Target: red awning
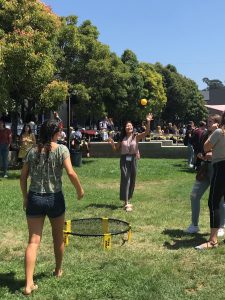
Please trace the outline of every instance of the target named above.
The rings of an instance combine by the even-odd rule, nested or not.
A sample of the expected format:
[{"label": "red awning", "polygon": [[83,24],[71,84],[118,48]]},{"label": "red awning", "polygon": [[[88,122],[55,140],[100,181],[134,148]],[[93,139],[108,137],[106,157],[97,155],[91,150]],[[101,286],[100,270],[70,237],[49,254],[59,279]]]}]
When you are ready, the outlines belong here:
[{"label": "red awning", "polygon": [[204,105],[208,108],[212,108],[211,109],[223,112],[225,111],[225,105]]},{"label": "red awning", "polygon": [[97,131],[95,130],[82,130],[84,129],[80,130],[82,134],[83,133],[89,135],[96,135],[97,133]]}]

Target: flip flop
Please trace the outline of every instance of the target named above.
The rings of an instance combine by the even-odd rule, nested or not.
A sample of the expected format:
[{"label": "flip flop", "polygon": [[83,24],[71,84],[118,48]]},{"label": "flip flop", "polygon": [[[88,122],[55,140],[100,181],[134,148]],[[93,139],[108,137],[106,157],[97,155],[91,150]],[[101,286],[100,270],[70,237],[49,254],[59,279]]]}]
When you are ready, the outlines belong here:
[{"label": "flip flop", "polygon": [[63,274],[63,271],[61,269],[57,275],[55,271],[53,272],[53,276],[58,277],[56,278],[60,278]]},{"label": "flip flop", "polygon": [[214,248],[217,248],[218,246],[218,242],[209,241],[207,242],[195,247],[196,250],[206,250]]},{"label": "flip flop", "polygon": [[133,209],[133,205],[132,204],[129,204],[125,205],[125,208],[126,212],[131,212]]}]

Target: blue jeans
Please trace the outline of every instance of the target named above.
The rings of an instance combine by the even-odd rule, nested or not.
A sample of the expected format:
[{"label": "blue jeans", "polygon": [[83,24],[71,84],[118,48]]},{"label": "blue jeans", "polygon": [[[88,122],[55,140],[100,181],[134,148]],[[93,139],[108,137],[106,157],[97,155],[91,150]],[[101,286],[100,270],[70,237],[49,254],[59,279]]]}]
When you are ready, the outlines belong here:
[{"label": "blue jeans", "polygon": [[[192,219],[192,224],[196,226],[197,226],[199,221],[200,207],[200,201],[203,195],[210,185],[210,180],[212,176],[213,169],[211,163],[209,163],[208,166],[208,176],[202,181],[198,181],[196,180],[193,186],[192,191],[190,197],[191,201]],[[222,198],[220,202],[220,227],[224,227],[225,223],[225,212],[224,199]]]},{"label": "blue jeans", "polygon": [[1,166],[3,171],[3,175],[5,175],[7,171],[8,167],[8,158],[9,150],[8,146],[10,145],[7,144],[0,144],[0,154],[1,158],[2,166]]},{"label": "blue jeans", "polygon": [[188,144],[187,148],[188,146],[188,165],[191,164],[193,164],[194,166],[195,156],[193,146],[190,144]]}]

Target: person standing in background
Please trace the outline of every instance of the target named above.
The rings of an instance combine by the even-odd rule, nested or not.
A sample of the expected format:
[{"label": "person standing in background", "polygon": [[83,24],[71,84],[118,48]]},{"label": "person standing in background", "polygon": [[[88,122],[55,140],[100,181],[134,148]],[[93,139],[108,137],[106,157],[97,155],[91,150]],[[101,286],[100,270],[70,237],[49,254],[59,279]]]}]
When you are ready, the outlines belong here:
[{"label": "person standing in background", "polygon": [[29,124],[25,124],[22,130],[20,137],[20,149],[18,154],[18,158],[20,159],[24,159],[29,149],[35,144],[36,144],[36,139],[34,133],[32,133],[31,127]]},{"label": "person standing in background", "polygon": [[[216,114],[217,115],[209,115],[207,123],[207,131],[204,131],[202,135],[199,135],[199,141],[196,141],[196,144],[198,144],[198,150],[197,157],[201,162],[198,168],[204,167],[206,171],[205,172],[205,176],[199,180],[197,175],[190,195],[191,205],[191,223],[185,232],[192,234],[194,234],[200,231],[199,224],[200,207],[200,203],[201,199],[206,191],[210,185],[210,180],[212,176],[213,171],[212,162],[211,164],[212,156],[212,152],[210,151],[206,153],[203,148],[205,142],[215,129],[217,129],[221,120],[221,116]],[[218,236],[224,236],[225,213],[224,200],[222,197],[220,204],[220,228],[218,232]]]},{"label": "person standing in background", "polygon": [[128,212],[132,211],[132,205],[130,202],[133,195],[135,185],[136,177],[137,163],[137,159],[139,155],[138,144],[145,136],[149,134],[150,128],[150,123],[153,118],[152,114],[150,112],[146,117],[146,129],[144,132],[137,134],[134,133],[134,129],[133,124],[129,121],[126,122],[123,128],[121,133],[120,140],[116,145],[113,139],[109,137],[108,142],[111,144],[113,151],[121,151],[120,164],[120,169],[121,173],[120,182],[120,200],[124,202],[124,209]]},{"label": "person standing in background", "polygon": [[224,185],[225,179],[225,112],[224,112],[221,119],[220,128],[216,129],[209,137],[206,141],[204,145],[204,151],[207,152],[212,151],[212,159],[213,173],[212,178],[210,184],[210,189],[208,201],[208,205],[210,214],[210,228],[211,230],[209,239],[207,242],[195,247],[197,250],[201,250],[214,248],[218,246],[218,242],[217,238],[218,234],[218,229],[219,231],[221,221],[220,212],[220,204],[221,198],[225,196],[225,183]]},{"label": "person standing in background", "polygon": [[10,129],[6,128],[5,129],[5,124],[3,120],[0,120],[0,151],[1,159],[2,163],[3,177],[6,178],[8,177],[7,173],[8,167],[8,160],[9,148],[12,141],[12,134]]}]

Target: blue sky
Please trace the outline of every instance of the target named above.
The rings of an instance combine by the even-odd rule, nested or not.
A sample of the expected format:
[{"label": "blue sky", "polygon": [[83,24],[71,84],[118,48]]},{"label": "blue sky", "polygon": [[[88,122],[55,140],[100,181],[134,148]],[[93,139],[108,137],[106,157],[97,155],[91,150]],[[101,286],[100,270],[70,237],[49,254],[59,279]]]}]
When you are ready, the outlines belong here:
[{"label": "blue sky", "polygon": [[137,56],[138,60],[151,63],[159,62],[164,65],[173,64],[181,74],[194,80],[198,85],[200,89],[206,88],[206,84],[202,82],[202,78],[207,77],[210,79],[218,79],[225,83],[225,0],[110,0],[42,0],[45,4],[50,5],[53,11],[60,16],[67,16],[72,14],[78,16],[78,25],[88,19],[97,27],[100,34],[98,39],[103,43],[109,45],[111,51],[120,56],[125,49],[131,49]]}]

